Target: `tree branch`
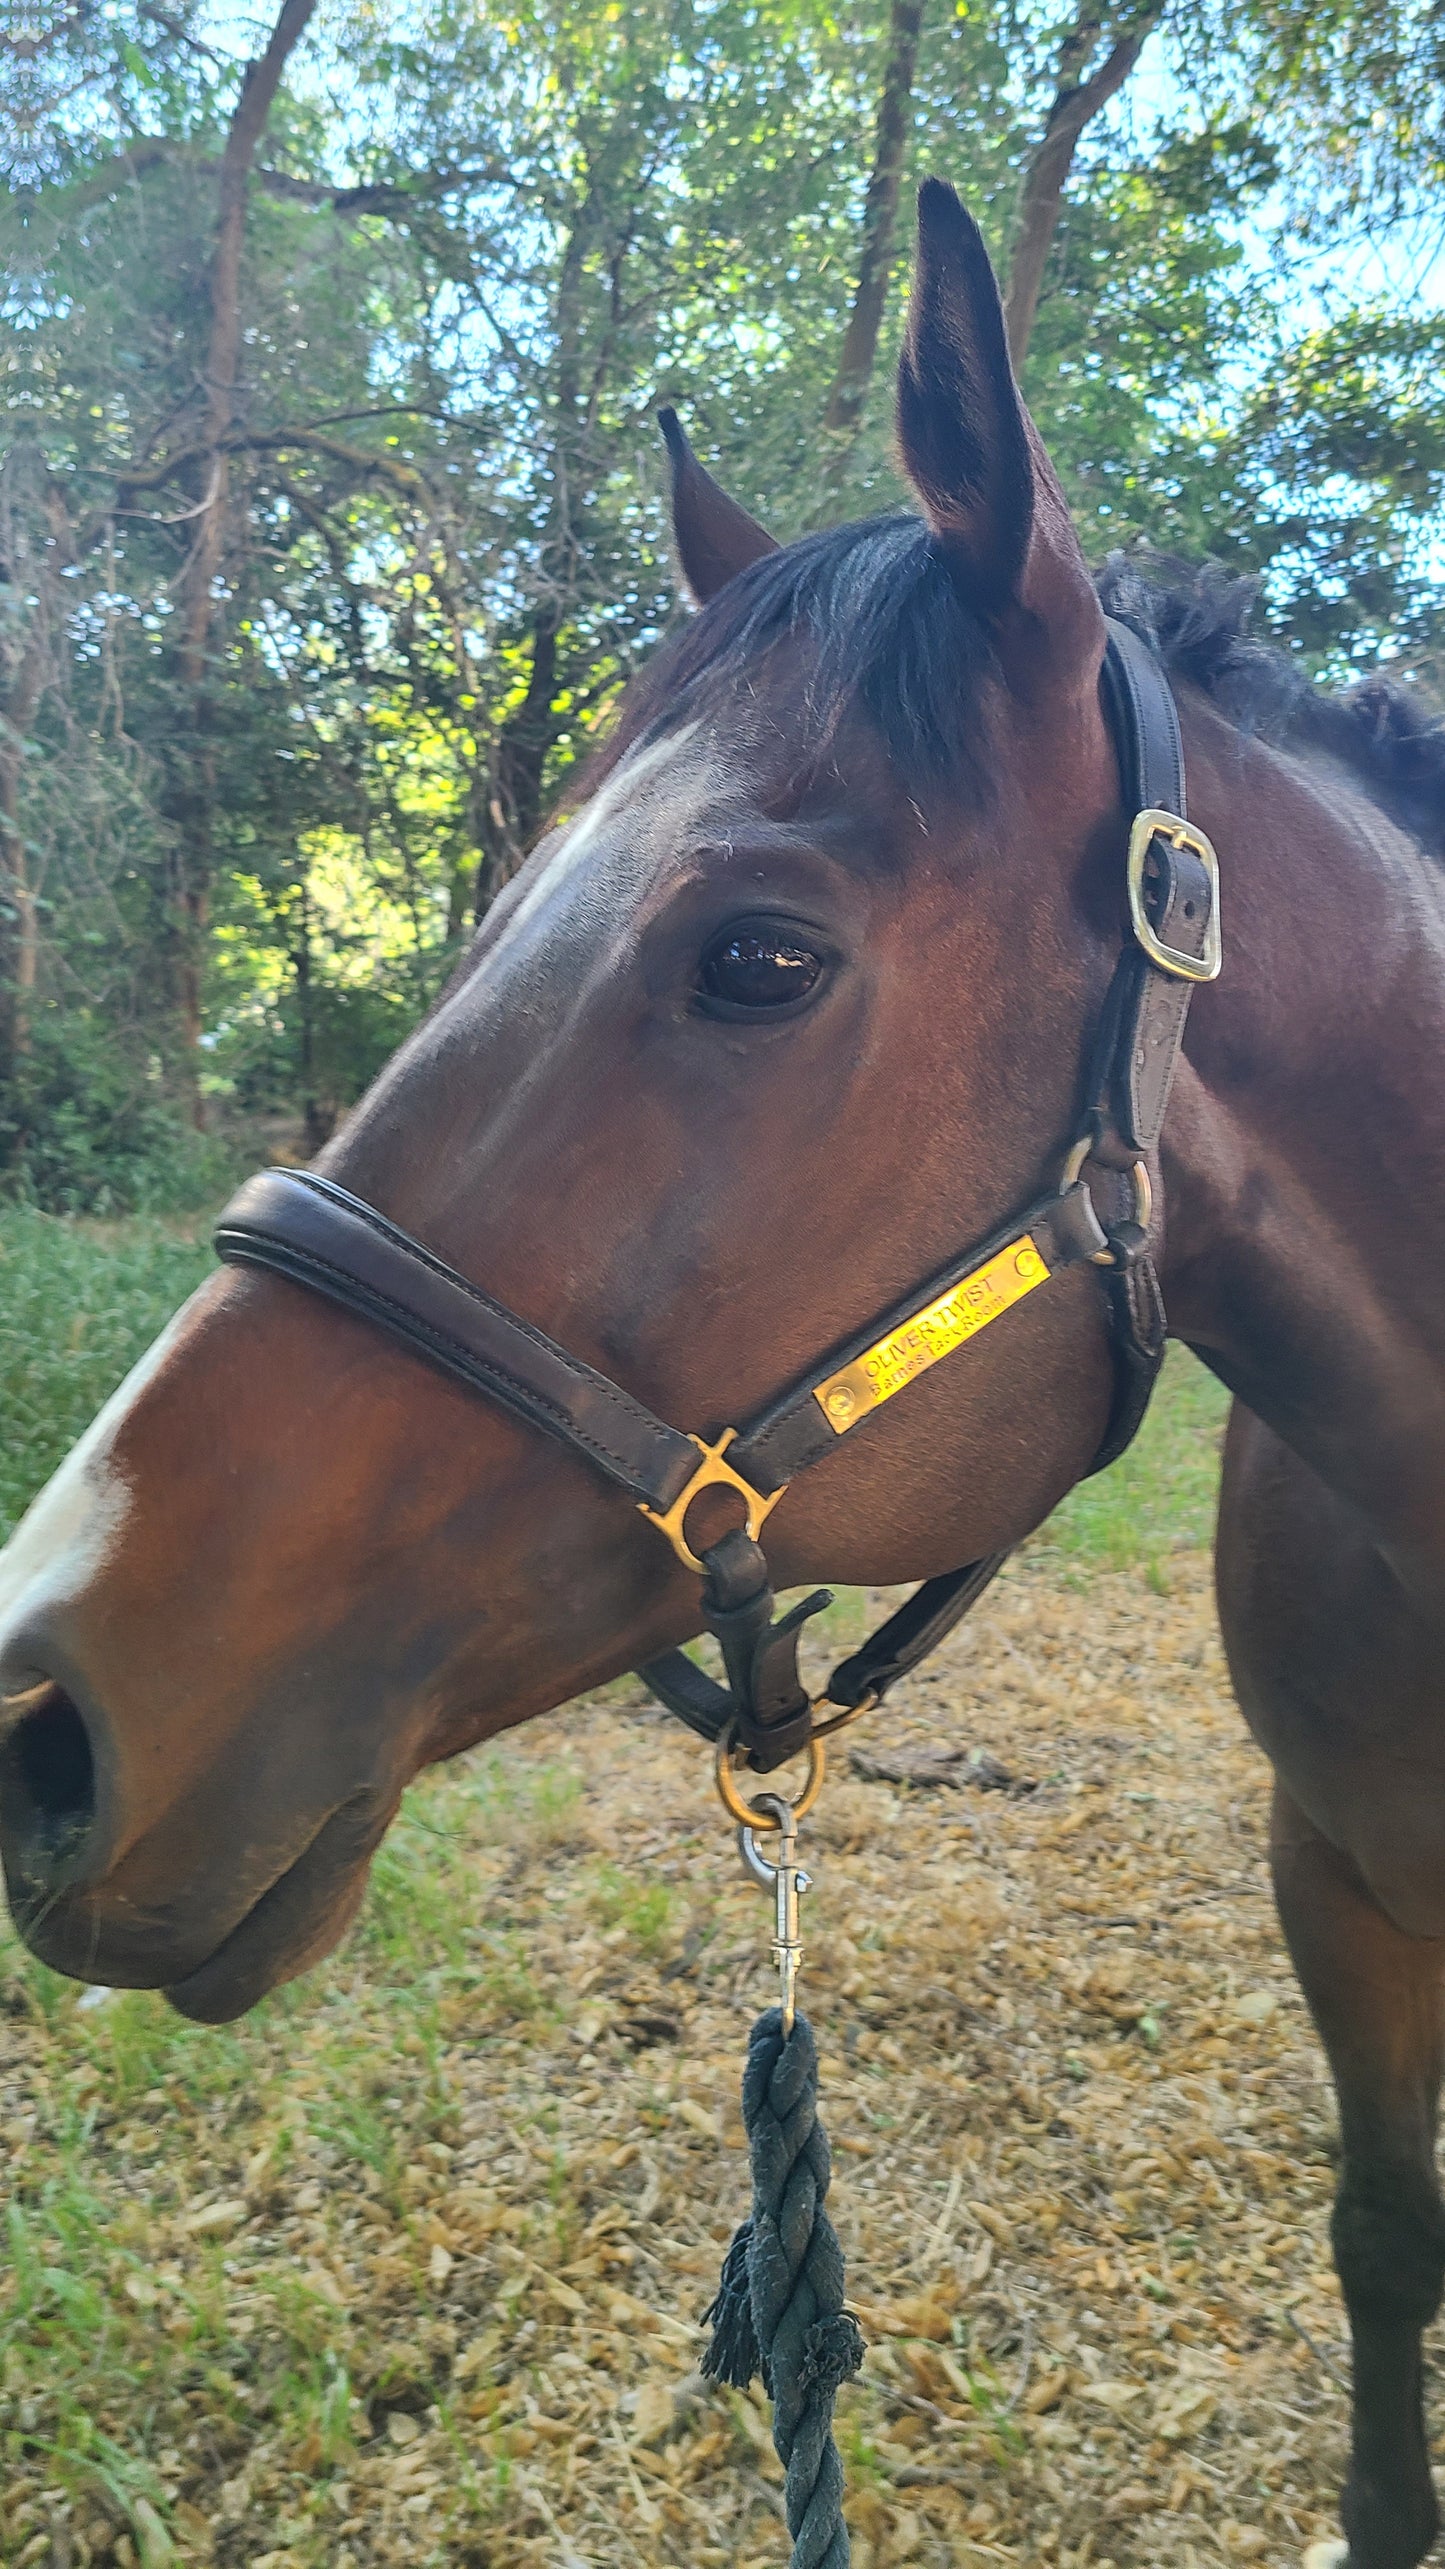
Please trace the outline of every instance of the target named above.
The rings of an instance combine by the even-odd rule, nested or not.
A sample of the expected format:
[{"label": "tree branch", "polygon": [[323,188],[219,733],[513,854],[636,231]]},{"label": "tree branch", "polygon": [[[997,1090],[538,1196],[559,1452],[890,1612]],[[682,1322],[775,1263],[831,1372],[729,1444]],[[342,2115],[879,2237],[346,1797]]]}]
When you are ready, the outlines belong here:
[{"label": "tree branch", "polygon": [[1100,36],[1100,20],[1081,17],[1065,39],[1060,51],[1057,89],[1040,145],[1025,169],[1019,193],[1017,225],[1004,304],[1008,343],[1015,370],[1021,370],[1028,350],[1048,258],[1061,210],[1063,194],[1082,133],[1125,84],[1148,36],[1163,15],[1162,0],[1151,0],[1116,38],[1101,68],[1088,79],[1078,79]]},{"label": "tree branch", "polygon": [[[468,186],[493,185],[518,189],[523,183],[514,171],[499,163],[489,162],[419,173],[405,181],[381,181],[344,185],[260,166],[250,172],[253,183],[275,198],[344,214],[405,214]],[[226,163],[171,138],[146,136],[63,190],[67,201],[77,208],[102,200],[126,181],[140,178],[160,165],[184,167],[211,178],[223,172]]]},{"label": "tree branch", "polygon": [[908,141],[914,74],[926,0],[892,0],[887,50],[876,118],[874,155],[865,199],[857,279],[837,370],[824,410],[823,431],[835,444],[827,465],[829,483],[836,486],[857,433],[871,381],[892,261],[897,207]]},{"label": "tree branch", "polygon": [[257,184],[276,197],[330,209],[338,213],[401,213],[471,185],[499,185],[515,189],[523,185],[514,171],[498,163],[484,163],[469,167],[453,167],[419,174],[407,182],[372,182],[340,187],[327,182],[296,177],[280,170],[260,169],[255,173]]},{"label": "tree branch", "polygon": [[[358,472],[387,478],[410,496],[433,497],[422,475],[394,458],[357,448],[323,433],[334,425],[372,418],[428,418],[448,420],[448,414],[411,405],[389,404],[366,410],[325,415],[305,426],[289,426],[273,431],[231,432],[213,449],[201,441],[176,449],[155,463],[113,467],[112,497],[94,508],[74,529],[65,559],[82,560],[103,536],[112,517],[134,515],[156,525],[180,523],[179,519],[157,519],[148,511],[133,510],[125,504],[137,495],[161,490],[214,453],[273,452],[309,447],[328,453]],[[86,467],[78,469],[97,478],[106,468]]]},{"label": "tree branch", "polygon": [[126,181],[139,178],[158,165],[192,160],[192,156],[183,146],[162,138],[148,138],[131,146],[61,191],[67,204],[78,209],[103,200]]},{"label": "tree branch", "polygon": [[281,452],[297,450],[319,453],[342,463],[361,478],[375,477],[386,480],[409,497],[433,505],[433,494],[422,473],[396,458],[360,448],[316,429],[287,428],[280,431],[239,435],[230,441],[231,451]]}]

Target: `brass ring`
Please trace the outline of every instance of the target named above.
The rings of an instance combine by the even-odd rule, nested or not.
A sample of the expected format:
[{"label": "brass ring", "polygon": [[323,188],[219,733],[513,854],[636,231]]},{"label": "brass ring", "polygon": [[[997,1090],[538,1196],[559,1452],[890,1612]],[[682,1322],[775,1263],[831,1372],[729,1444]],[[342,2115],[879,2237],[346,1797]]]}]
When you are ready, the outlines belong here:
[{"label": "brass ring", "polygon": [[[1142,1157],[1134,1161],[1131,1173],[1133,1193],[1133,1219],[1139,1228],[1147,1234],[1152,1223],[1153,1207],[1153,1192],[1147,1164]],[[1091,1262],[1104,1267],[1115,1267],[1120,1263],[1111,1245],[1093,1254]]]},{"label": "brass ring", "polygon": [[[815,1725],[813,1738],[820,1743],[876,1709],[879,1699],[876,1691],[869,1688],[857,1704],[850,1706],[838,1706],[826,1695],[817,1699],[814,1705]],[[828,1718],[817,1720],[819,1713],[826,1713]]]},{"label": "brass ring", "polygon": [[[719,1794],[728,1813],[741,1825],[764,1831],[776,1831],[777,1819],[768,1811],[747,1802],[739,1792],[730,1762],[737,1723],[731,1722],[718,1741],[715,1765],[715,1777]],[[826,1767],[826,1753],[821,1741],[815,1737],[807,1742],[808,1772],[801,1797],[792,1807],[795,1820],[800,1820],[814,1805],[822,1788]]]},{"label": "brass ring", "polygon": [[757,1491],[726,1459],[727,1448],[737,1440],[737,1430],[728,1427],[713,1446],[689,1432],[687,1440],[697,1448],[702,1460],[668,1510],[658,1512],[645,1502],[637,1502],[640,1513],[666,1536],[683,1565],[702,1577],[708,1576],[707,1563],[690,1548],[685,1535],[686,1518],[695,1499],[707,1488],[716,1486],[736,1491],[744,1499],[746,1533],[755,1544],[759,1540],[764,1523],[788,1487],[786,1481],[770,1494]]},{"label": "brass ring", "polygon": [[[1133,1219],[1146,1234],[1151,1226],[1153,1214],[1153,1190],[1146,1159],[1135,1158],[1130,1174],[1133,1193]],[[1087,1130],[1071,1147],[1065,1161],[1058,1191],[1061,1197],[1078,1181],[1095,1147],[1094,1135]],[[1116,1263],[1113,1250],[1107,1246],[1093,1254],[1090,1263],[1112,1268]]]}]

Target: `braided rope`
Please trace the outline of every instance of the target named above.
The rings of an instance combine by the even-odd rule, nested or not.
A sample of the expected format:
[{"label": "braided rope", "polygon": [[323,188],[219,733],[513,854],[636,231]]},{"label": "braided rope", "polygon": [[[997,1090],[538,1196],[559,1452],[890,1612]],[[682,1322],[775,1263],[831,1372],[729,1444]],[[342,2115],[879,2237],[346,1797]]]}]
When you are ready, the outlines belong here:
[{"label": "braided rope", "polygon": [[774,2405],[773,2442],[785,2469],[785,2510],[793,2545],[790,2569],[846,2569],[851,2553],[843,2514],[843,2470],[831,2431],[836,2389],[859,2368],[865,2347],[855,2322],[845,2311],[842,2249],[824,2204],[830,2181],[830,2153],[817,2113],[817,2051],[810,2026],[800,2015],[785,2038],[779,2008],[759,2016],[750,2035],[741,2097],[751,2156],[754,2208],[729,2248],[717,2297],[707,2314],[715,2334],[701,2365],[704,2373],[743,2389],[759,2371]]}]

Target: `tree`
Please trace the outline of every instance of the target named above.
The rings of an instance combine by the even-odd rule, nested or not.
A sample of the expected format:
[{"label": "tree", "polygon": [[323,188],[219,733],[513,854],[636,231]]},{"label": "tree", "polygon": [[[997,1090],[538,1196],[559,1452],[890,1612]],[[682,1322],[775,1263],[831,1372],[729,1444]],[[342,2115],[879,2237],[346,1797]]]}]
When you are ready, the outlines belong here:
[{"label": "tree", "polygon": [[[214,760],[211,741],[210,670],[217,587],[226,547],[232,466],[230,442],[238,421],[238,372],[242,327],[241,272],[252,167],[287,64],[313,13],[317,0],[284,0],[262,56],[246,64],[225,136],[217,175],[215,236],[207,280],[208,326],[203,368],[192,402],[171,425],[170,477],[190,492],[194,504],[178,520],[194,524],[178,585],[179,635],[175,658],[175,679],[184,731],[173,736],[167,816],[175,825],[181,910],[180,1003],[184,1060],[197,1065],[201,1038],[203,950],[213,864]],[[192,1093],[193,1120],[205,1121],[198,1079]]]},{"label": "tree", "polygon": [[57,601],[43,533],[46,495],[43,469],[29,444],[15,446],[0,465],[0,1078],[28,1052],[39,964],[39,883],[22,811],[21,780],[31,732],[56,652]]},{"label": "tree", "polygon": [[[905,187],[929,168],[961,180],[1009,277],[1014,342],[1029,393],[1094,551],[1146,539],[1259,572],[1275,628],[1317,667],[1360,665],[1391,636],[1425,672],[1438,651],[1438,521],[1445,422],[1438,322],[1405,302],[1326,291],[1284,313],[1245,235],[1315,259],[1360,220],[1408,222],[1440,154],[1436,24],[1423,2],[1262,0],[1068,18],[995,0],[675,0],[613,15],[580,0],[527,0],[496,17],[462,0],[420,0],[404,19],[330,0],[324,60],[305,35],[309,0],[288,0],[255,69],[228,56],[215,19],[118,0],[115,14],[58,18],[33,58],[0,57],[0,125],[16,182],[0,211],[13,331],[0,345],[0,1165],[59,1204],[136,1196],[190,1165],[176,1132],[199,1098],[316,1139],[427,1002],[641,659],[677,612],[653,411],[672,400],[731,488],[779,533],[904,500],[891,462],[889,385],[906,292]],[[1130,69],[1146,37],[1162,73],[1142,103]]]}]

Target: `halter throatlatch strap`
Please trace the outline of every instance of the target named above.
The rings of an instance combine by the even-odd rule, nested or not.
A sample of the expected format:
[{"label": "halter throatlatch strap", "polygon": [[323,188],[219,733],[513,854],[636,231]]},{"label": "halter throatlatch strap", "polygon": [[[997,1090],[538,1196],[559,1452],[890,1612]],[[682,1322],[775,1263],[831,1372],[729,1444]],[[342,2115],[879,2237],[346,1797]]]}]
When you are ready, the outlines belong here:
[{"label": "halter throatlatch strap", "polygon": [[[565,1444],[627,1494],[703,1581],[702,1618],[721,1646],[728,1683],[720,1685],[675,1651],[641,1671],[663,1703],[712,1741],[730,1730],[762,1772],[884,1695],[960,1619],[1004,1564],[998,1553],[928,1582],[832,1675],[827,1696],[811,1704],[796,1665],[801,1630],[830,1599],[818,1590],[778,1620],[760,1535],[771,1509],[795,1476],[867,1424],[880,1406],[1056,1274],[1087,1262],[1105,1279],[1116,1365],[1115,1401],[1094,1471],[1121,1454],[1143,1419],[1166,1343],[1150,1162],[1158,1144],[1193,987],[1220,970],[1217,864],[1208,840],[1187,822],[1179,722],[1166,677],[1152,653],[1125,628],[1109,622],[1102,689],[1132,821],[1125,878],[1131,929],[1107,993],[1091,1063],[1084,1121],[1058,1186],[838,1348],[743,1427],[707,1439],[678,1431],[338,1184],[311,1172],[272,1170],[247,1182],[222,1215],[215,1237],[222,1258],[284,1275],[382,1330],[428,1363]],[[688,1545],[687,1518],[695,1497],[720,1485],[742,1500],[745,1523],[697,1555]]]},{"label": "halter throatlatch strap", "polygon": [[1208,840],[1188,823],[1182,743],[1174,698],[1152,653],[1128,628],[1110,620],[1103,678],[1105,698],[1125,783],[1136,810],[1125,865],[1132,935],[1121,956],[1096,1039],[1088,1101],[1096,1158],[1125,1170],[1158,1144],[1194,987],[1217,977],[1222,963],[1216,858]]},{"label": "halter throatlatch strap", "polygon": [[[797,1669],[797,1648],[806,1622],[833,1600],[829,1591],[815,1591],[775,1624],[760,1625],[760,1641],[777,1653],[770,1667],[779,1698],[787,1682],[788,1708],[753,1726],[743,1721],[741,1707],[749,1702],[746,1685],[739,1686],[721,1629],[703,1598],[706,1623],[722,1644],[728,1683],[720,1686],[681,1651],[665,1653],[638,1672],[667,1709],[703,1739],[716,1743],[732,1728],[756,1770],[764,1773],[792,1757],[813,1737],[880,1702],[890,1687],[923,1660],[965,1614],[1004,1566],[1010,1554],[999,1551],[958,1571],[928,1580],[853,1654],[834,1669],[822,1697],[811,1703]],[[756,1612],[771,1618],[772,1596],[765,1586],[756,1598]],[[762,1579],[767,1568],[758,1552]]]}]

